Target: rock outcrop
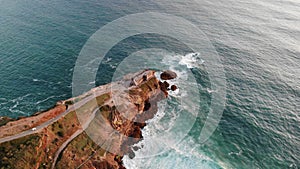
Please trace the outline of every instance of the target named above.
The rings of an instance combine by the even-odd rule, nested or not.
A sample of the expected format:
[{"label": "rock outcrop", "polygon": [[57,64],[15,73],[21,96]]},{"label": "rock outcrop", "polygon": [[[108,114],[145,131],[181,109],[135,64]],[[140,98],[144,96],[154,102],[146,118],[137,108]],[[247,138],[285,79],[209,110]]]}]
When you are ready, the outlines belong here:
[{"label": "rock outcrop", "polygon": [[172,85],[171,88],[172,92],[173,91],[177,90],[177,86],[176,85]]},{"label": "rock outcrop", "polygon": [[[80,96],[59,102],[59,105],[48,111],[21,120],[31,122],[37,127],[44,126],[37,131],[31,130],[28,135],[24,136],[19,133],[21,130],[18,121],[0,127],[0,132],[6,131],[7,138],[0,138],[0,168],[37,168],[75,168],[124,169],[122,161],[123,156],[127,155],[131,158],[135,157],[134,150],[141,148],[132,146],[142,139],[142,130],[146,125],[146,121],[154,117],[158,109],[158,102],[168,97],[169,84],[166,82],[160,82],[155,76],[153,70],[147,70],[127,75],[126,75],[123,80],[97,87],[86,93]],[[160,76],[164,79],[172,79],[177,77],[176,73],[170,71],[166,71]],[[49,115],[53,115],[51,123],[32,121],[39,119],[50,119]],[[172,85],[170,90],[177,90],[176,86]],[[98,142],[93,139],[93,135],[98,138]],[[98,110],[93,119],[93,112]],[[109,140],[109,146],[105,146],[108,140]],[[56,120],[52,120],[56,117],[61,117]],[[10,137],[17,138],[9,140]],[[18,132],[13,130],[18,128]],[[102,93],[98,95],[94,93]],[[12,134],[8,133],[12,130]],[[23,137],[15,137],[19,135]],[[61,110],[57,111],[59,107]],[[78,113],[79,109],[81,113]],[[87,102],[84,104],[80,103]]]},{"label": "rock outcrop", "polygon": [[167,70],[163,72],[160,76],[161,79],[164,80],[168,80],[175,79],[177,76],[178,75],[174,72],[170,70]]}]

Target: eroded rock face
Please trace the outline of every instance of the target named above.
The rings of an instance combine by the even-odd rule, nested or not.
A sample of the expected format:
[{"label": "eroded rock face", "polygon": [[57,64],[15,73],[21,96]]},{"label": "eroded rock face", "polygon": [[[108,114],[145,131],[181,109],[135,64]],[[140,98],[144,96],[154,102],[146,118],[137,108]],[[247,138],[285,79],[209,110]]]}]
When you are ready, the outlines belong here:
[{"label": "eroded rock face", "polygon": [[[170,85],[166,82],[160,82],[154,75],[154,71],[147,71],[143,73],[142,72],[142,76],[138,75],[137,78],[133,78],[135,82],[133,86],[128,87],[128,96],[130,101],[128,104],[125,100],[118,103],[116,110],[112,111],[111,122],[111,126],[116,130],[128,137],[121,143],[120,152],[117,154],[129,155],[132,159],[134,156],[132,146],[143,138],[141,130],[146,125],[146,121],[154,117],[158,109],[157,103],[167,97],[167,88]],[[129,112],[122,107],[135,107]],[[126,119],[124,116],[126,113]]]},{"label": "eroded rock face", "polygon": [[177,76],[178,75],[174,72],[170,70],[167,70],[163,72],[160,76],[161,79],[164,80],[168,80],[175,79]]},{"label": "eroded rock face", "polygon": [[[115,169],[124,167],[122,163],[122,159],[124,155],[128,155],[131,159],[135,157],[133,145],[139,142],[143,138],[142,134],[142,130],[146,125],[146,121],[154,117],[158,110],[157,103],[162,100],[167,98],[168,94],[167,92],[170,85],[166,82],[162,82],[157,79],[154,75],[154,71],[148,70],[131,76],[127,76],[123,82],[119,83],[121,86],[123,83],[125,88],[120,87],[118,91],[112,92],[114,96],[117,101],[113,105],[109,105],[103,106],[103,110],[106,110],[110,113],[107,117],[110,126],[117,132],[116,137],[118,137],[117,135],[123,135],[120,139],[116,139],[112,145],[110,148],[116,155],[108,151],[107,153],[113,156],[115,156],[113,161],[108,160],[110,164],[118,164],[117,167],[112,167]],[[112,137],[116,136],[113,133]],[[127,86],[127,84],[131,84]]]},{"label": "eroded rock face", "polygon": [[[120,169],[124,169],[122,160],[124,155],[128,155],[131,159],[135,157],[134,151],[140,147],[132,147],[143,138],[142,134],[142,130],[146,125],[146,121],[154,117],[158,110],[158,102],[167,98],[170,85],[166,81],[162,82],[157,79],[154,74],[155,72],[151,70],[146,70],[125,76],[123,80],[92,89],[91,92],[97,92],[110,93],[105,97],[98,97],[99,113],[97,113],[93,121],[85,131],[72,139],[62,150],[60,157],[54,164],[55,168],[76,168],[84,162],[81,168]],[[39,140],[31,142],[35,144],[30,149],[39,151],[33,154],[41,154],[43,161],[35,162],[29,168],[34,168],[43,164],[49,168],[52,162],[52,159],[57,151],[70,136],[78,131],[78,125],[72,125],[74,118],[77,119],[73,111],[74,116],[70,114],[58,122],[47,127],[47,129],[38,133]],[[92,128],[93,124],[97,124],[98,120],[101,125],[96,126],[93,134],[101,136],[99,140],[111,140],[111,144],[107,147],[94,143],[85,132]],[[66,138],[59,137],[58,141],[46,141],[50,138],[52,131],[57,129],[64,131]],[[164,79],[168,79],[177,77],[176,73],[169,72],[165,72]],[[66,102],[64,101],[59,104],[64,112]],[[91,112],[89,105],[84,112]],[[21,152],[25,152],[29,149],[24,148]],[[14,168],[19,165],[11,163]],[[35,148],[41,145],[45,148]],[[84,145],[81,143],[85,140],[87,140]],[[36,160],[34,155],[31,160]],[[69,119],[73,119],[71,124]],[[53,138],[57,138],[53,133]],[[70,109],[74,108],[71,104]],[[31,116],[28,120],[33,119]],[[47,157],[51,155],[51,159]],[[29,138],[24,138],[25,141]],[[20,165],[23,165],[20,160]]]}]

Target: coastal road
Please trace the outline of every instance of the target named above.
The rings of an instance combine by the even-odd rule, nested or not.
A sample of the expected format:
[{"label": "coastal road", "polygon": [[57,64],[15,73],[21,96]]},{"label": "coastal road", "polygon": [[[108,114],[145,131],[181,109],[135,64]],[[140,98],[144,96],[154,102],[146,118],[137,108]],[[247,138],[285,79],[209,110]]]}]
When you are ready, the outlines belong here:
[{"label": "coastal road", "polygon": [[70,142],[84,131],[88,127],[90,123],[94,118],[96,113],[97,113],[98,109],[97,107],[93,112],[91,116],[89,116],[89,117],[85,123],[83,125],[82,123],[82,128],[78,130],[69,137],[60,147],[55,154],[51,169],[54,169],[57,160],[59,155]]},{"label": "coastal road", "polygon": [[86,97],[70,106],[69,107],[66,111],[51,119],[46,122],[41,124],[42,125],[37,126],[35,130],[30,129],[14,135],[2,138],[0,138],[0,144],[6,142],[20,138],[24,137],[28,135],[34,134],[39,132],[46,127],[57,121],[69,113],[73,111],[74,111],[90,101],[95,98],[108,92],[104,89],[102,90],[100,89],[95,91],[94,92],[91,96]]}]

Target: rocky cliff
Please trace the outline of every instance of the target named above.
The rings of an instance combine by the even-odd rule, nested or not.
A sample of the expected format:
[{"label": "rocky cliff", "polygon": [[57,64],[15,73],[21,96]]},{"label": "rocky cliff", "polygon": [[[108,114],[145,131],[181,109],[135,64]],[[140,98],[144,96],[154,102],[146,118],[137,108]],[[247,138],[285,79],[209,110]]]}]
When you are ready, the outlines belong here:
[{"label": "rocky cliff", "polygon": [[[124,168],[122,161],[123,155],[129,155],[130,158],[134,158],[134,149],[142,148],[132,146],[143,138],[141,129],[146,126],[146,121],[154,117],[157,110],[157,102],[168,97],[169,84],[158,80],[155,76],[155,72],[151,70],[146,70],[125,76],[123,80],[97,87],[86,93],[80,96],[63,101],[58,102],[56,106],[49,110],[35,115],[31,117],[23,118],[16,121],[9,122],[0,127],[0,168],[26,168],[30,169],[37,168],[79,168],[120,169]],[[169,76],[164,71],[163,76]],[[172,77],[177,77],[173,73]]]}]

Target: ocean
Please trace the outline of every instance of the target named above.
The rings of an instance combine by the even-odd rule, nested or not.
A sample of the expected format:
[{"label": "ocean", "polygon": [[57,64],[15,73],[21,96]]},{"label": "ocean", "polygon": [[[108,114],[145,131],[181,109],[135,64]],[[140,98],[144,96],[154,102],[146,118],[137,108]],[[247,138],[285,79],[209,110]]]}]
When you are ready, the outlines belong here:
[{"label": "ocean", "polygon": [[[132,169],[148,168],[153,169],[164,168],[188,169],[229,168],[248,169],[257,168],[283,169],[287,168],[296,169],[300,167],[300,64],[300,2],[296,0],[234,0],[193,0],[189,1],[177,0],[92,0],[88,1],[72,0],[0,0],[0,115],[15,118],[22,116],[29,116],[35,112],[44,110],[54,105],[57,101],[72,97],[73,72],[82,48],[94,33],[108,24],[120,18],[140,13],[153,12],[183,18],[191,23],[203,33],[218,56],[223,70],[226,87],[224,91],[213,90],[213,83],[209,68],[209,51],[193,51],[177,39],[151,32],[136,35],[122,40],[109,50],[99,66],[95,80],[88,83],[96,86],[108,83],[122,75],[145,67],[171,69],[178,73],[178,81],[170,81],[179,86],[179,92],[172,92],[168,100],[160,103],[158,114],[143,131],[145,138],[140,144],[143,148],[135,152],[135,158],[124,157],[125,167]],[[210,112],[214,107],[214,94],[226,92],[224,101],[225,106],[217,128],[205,143],[198,139]],[[183,25],[172,20],[164,21],[173,24],[175,30],[188,30],[188,25]],[[186,31],[187,36],[193,37],[197,33]],[[147,19],[141,22],[147,23]]]}]

